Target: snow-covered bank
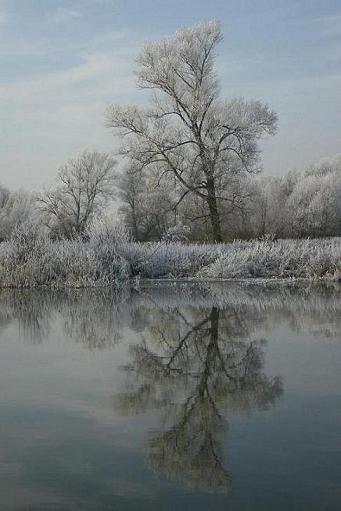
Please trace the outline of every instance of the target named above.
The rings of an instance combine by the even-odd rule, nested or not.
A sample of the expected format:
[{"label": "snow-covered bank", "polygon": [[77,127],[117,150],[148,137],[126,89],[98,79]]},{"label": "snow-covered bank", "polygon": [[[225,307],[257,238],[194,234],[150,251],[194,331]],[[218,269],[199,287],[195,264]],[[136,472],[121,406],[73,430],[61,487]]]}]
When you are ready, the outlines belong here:
[{"label": "snow-covered bank", "polygon": [[10,241],[0,243],[0,287],[36,287],[40,286],[61,287],[72,287],[103,286],[123,283],[134,277],[152,279],[166,278],[223,279],[285,279],[292,278],[341,280],[341,238],[264,241],[238,241],[228,244],[137,243],[129,242],[122,233],[102,232],[91,232],[86,242],[80,239],[53,241],[37,228],[27,227],[16,230]]},{"label": "snow-covered bank", "polygon": [[172,277],[176,278],[191,277],[203,279],[235,279],[276,278],[280,279],[295,278],[307,278],[312,279],[327,278],[333,280],[339,280],[341,275],[341,238],[327,238],[329,239],[301,240],[254,241],[238,241],[228,244],[200,245],[164,244],[133,244],[128,247],[126,258],[133,266],[133,274],[139,274],[145,278],[152,278]]}]

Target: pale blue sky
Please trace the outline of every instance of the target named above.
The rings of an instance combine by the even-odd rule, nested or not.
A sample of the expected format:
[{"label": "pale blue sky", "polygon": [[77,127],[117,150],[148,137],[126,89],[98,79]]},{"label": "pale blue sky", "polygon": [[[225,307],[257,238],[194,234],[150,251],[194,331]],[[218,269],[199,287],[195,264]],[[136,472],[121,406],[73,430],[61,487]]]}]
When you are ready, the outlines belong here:
[{"label": "pale blue sky", "polygon": [[189,25],[216,17],[223,24],[224,42],[219,48],[218,63],[223,96],[230,97],[243,95],[248,98],[258,98],[270,104],[279,114],[279,133],[262,144],[265,173],[279,175],[294,167],[301,168],[318,159],[341,152],[341,0],[188,0],[68,0],[0,0],[0,182],[12,188],[23,187],[34,190],[51,183],[60,165],[68,158],[87,148],[114,151],[116,146],[113,136],[104,126],[104,109],[111,102],[144,102],[145,96],[135,88],[133,72],[134,59],[143,41],[172,33],[180,26]]}]

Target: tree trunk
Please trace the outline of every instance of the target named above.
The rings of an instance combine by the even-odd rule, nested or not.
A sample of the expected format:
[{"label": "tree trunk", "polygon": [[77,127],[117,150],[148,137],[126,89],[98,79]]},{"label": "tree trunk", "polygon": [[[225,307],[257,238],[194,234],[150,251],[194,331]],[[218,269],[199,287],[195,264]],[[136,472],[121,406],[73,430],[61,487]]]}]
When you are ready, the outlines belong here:
[{"label": "tree trunk", "polygon": [[222,237],[220,221],[220,217],[218,209],[216,195],[215,190],[214,181],[210,179],[207,179],[207,202],[209,210],[211,225],[212,227],[213,241],[218,242],[222,242]]},{"label": "tree trunk", "polygon": [[137,220],[136,216],[135,205],[134,202],[131,206],[132,224],[132,231],[133,239],[136,241],[140,241],[138,234]]}]

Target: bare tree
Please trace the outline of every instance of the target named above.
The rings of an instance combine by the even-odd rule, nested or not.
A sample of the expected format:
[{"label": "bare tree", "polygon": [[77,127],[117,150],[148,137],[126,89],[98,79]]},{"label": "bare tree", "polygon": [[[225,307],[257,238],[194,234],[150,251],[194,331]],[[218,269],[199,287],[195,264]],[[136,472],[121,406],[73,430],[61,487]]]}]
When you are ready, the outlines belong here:
[{"label": "bare tree", "polygon": [[56,236],[64,236],[71,237],[76,234],[83,234],[93,214],[101,210],[114,193],[114,171],[116,163],[111,155],[85,151],[77,158],[69,160],[60,170],[58,175],[59,185],[54,189],[46,192],[38,197],[38,203],[45,214],[48,225]]},{"label": "bare tree", "polygon": [[180,201],[190,194],[195,194],[203,199],[207,204],[214,241],[222,241],[219,205],[224,202],[236,200],[227,193],[225,176],[254,171],[257,167],[259,153],[257,142],[263,134],[274,134],[276,129],[276,114],[258,101],[233,100],[228,102],[219,98],[219,86],[214,68],[216,47],[222,38],[219,24],[213,20],[191,28],[181,29],[171,38],[145,45],[138,58],[136,71],[139,87],[153,91],[150,107],[142,109],[135,106],[110,106],[107,113],[108,126],[116,129],[124,139],[122,154],[130,158],[136,167],[147,168],[159,175],[160,180],[170,175],[175,176],[180,188]]}]

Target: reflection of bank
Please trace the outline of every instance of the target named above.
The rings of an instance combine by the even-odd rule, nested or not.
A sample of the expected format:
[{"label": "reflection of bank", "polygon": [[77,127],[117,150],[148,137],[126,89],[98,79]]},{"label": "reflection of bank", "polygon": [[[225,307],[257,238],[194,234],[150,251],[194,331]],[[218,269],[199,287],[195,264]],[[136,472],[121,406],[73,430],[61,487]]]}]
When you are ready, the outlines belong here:
[{"label": "reflection of bank", "polygon": [[115,289],[106,288],[92,289],[77,289],[47,290],[43,288],[34,290],[24,289],[20,290],[16,289],[0,290],[0,328],[2,321],[2,316],[6,317],[18,322],[21,333],[30,343],[41,343],[48,337],[51,326],[56,320],[60,322],[64,334],[74,341],[83,344],[88,350],[96,350],[113,348],[121,338],[121,333],[123,326],[130,323],[130,309],[127,303],[131,295],[129,288]]},{"label": "reflection of bank", "polygon": [[222,437],[225,422],[224,416],[227,412],[250,411],[255,408],[266,409],[281,395],[282,389],[280,378],[269,378],[262,372],[264,341],[250,340],[248,321],[231,308],[220,310],[216,307],[209,309],[187,309],[168,311],[152,311],[145,315],[146,327],[140,343],[132,346],[130,351],[131,359],[126,368],[128,375],[127,389],[114,398],[115,407],[122,412],[137,413],[157,408],[163,411],[166,425],[160,432],[151,435],[148,445],[148,455],[151,466],[159,473],[171,478],[180,479],[190,485],[211,491],[228,491],[230,484],[230,477],[223,463],[223,446]]},{"label": "reflection of bank", "polygon": [[51,324],[58,318],[63,326],[65,335],[82,344],[88,349],[93,350],[113,348],[122,338],[122,330],[128,326],[134,330],[143,331],[145,324],[145,311],[157,310],[164,311],[178,310],[188,307],[195,309],[216,307],[222,309],[227,306],[239,315],[245,317],[254,328],[259,325],[286,323],[294,332],[307,331],[313,335],[337,338],[341,331],[341,286],[321,284],[303,283],[255,285],[229,282],[196,284],[195,283],[159,283],[141,287],[138,291],[125,287],[117,289],[109,288],[92,288],[53,290],[41,289],[0,289],[0,328],[7,325],[12,321],[18,322],[22,336],[31,342],[40,343],[48,336]]}]

